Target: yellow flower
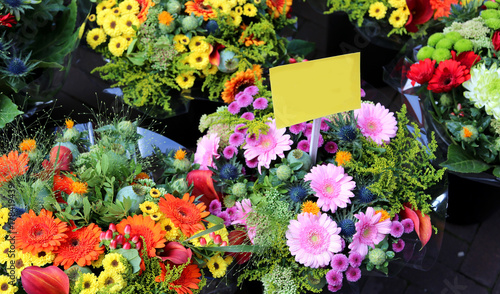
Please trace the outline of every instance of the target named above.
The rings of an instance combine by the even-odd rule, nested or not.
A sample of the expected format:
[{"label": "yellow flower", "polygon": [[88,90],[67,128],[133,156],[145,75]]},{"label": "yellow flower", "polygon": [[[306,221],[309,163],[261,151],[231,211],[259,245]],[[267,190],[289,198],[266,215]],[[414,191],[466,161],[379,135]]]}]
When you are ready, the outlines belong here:
[{"label": "yellow flower", "polygon": [[91,14],[88,16],[88,20],[91,22],[94,22],[96,19],[96,15],[95,14]]},{"label": "yellow flower", "polygon": [[230,12],[230,16],[232,20],[232,25],[237,26],[239,26],[241,24],[242,20],[242,16],[236,12],[235,11],[231,11],[233,12]]},{"label": "yellow flower", "polygon": [[163,214],[160,212],[157,212],[153,213],[149,215],[152,220],[156,222],[160,220]]},{"label": "yellow flower", "polygon": [[214,65],[210,64],[209,63],[209,67],[208,65],[207,67],[202,70],[204,71],[202,71],[205,76],[212,75],[216,74],[218,71],[218,67]]},{"label": "yellow flower", "polygon": [[134,15],[132,14],[126,14],[119,18],[119,23],[122,30],[122,34],[125,35],[134,35],[136,34],[136,30],[134,29],[134,25],[137,29],[139,27],[140,23],[139,19]]},{"label": "yellow flower", "polygon": [[24,253],[21,251],[16,251],[14,259],[15,273],[16,278],[19,279],[21,276],[21,272],[27,267],[32,265],[31,256],[33,256],[29,253]]},{"label": "yellow flower", "polygon": [[342,166],[351,160],[352,156],[352,155],[350,152],[346,151],[338,151],[336,155],[335,160],[337,164],[337,166]]},{"label": "yellow flower", "polygon": [[120,12],[120,8],[118,7],[114,7],[112,8],[111,9],[111,13],[116,16],[119,17],[121,13]]},{"label": "yellow flower", "polygon": [[36,141],[33,139],[24,139],[19,145],[19,149],[24,152],[30,152],[35,150],[36,148]]},{"label": "yellow flower", "polygon": [[73,193],[82,195],[87,193],[88,191],[88,185],[86,182],[82,182],[74,181],[71,184],[71,190]]},{"label": "yellow flower", "polygon": [[185,157],[187,153],[186,151],[180,148],[176,151],[176,152],[174,156],[175,159],[179,160],[183,160]]},{"label": "yellow flower", "polygon": [[42,251],[34,255],[32,253],[31,258],[32,262],[34,266],[38,266],[41,267],[49,263],[52,263],[55,258],[55,254],[52,252],[48,252]]},{"label": "yellow flower", "polygon": [[230,265],[233,261],[234,260],[232,256],[228,255],[224,258],[224,262],[225,261],[227,265]]},{"label": "yellow flower", "polygon": [[14,285],[12,285],[12,281],[10,277],[5,275],[0,275],[0,293],[5,294],[13,294],[17,292],[18,291],[18,287]]},{"label": "yellow flower", "polygon": [[229,13],[231,10],[231,6],[225,1],[227,0],[214,0],[211,5],[212,9],[217,13],[218,13],[217,10],[223,14],[229,14]]},{"label": "yellow flower", "polygon": [[[11,260],[11,257],[9,257],[9,250],[11,245],[10,241],[4,241],[0,243],[0,263],[2,263],[2,264]],[[13,252],[12,250],[11,252]]]},{"label": "yellow flower", "polygon": [[94,273],[83,273],[85,274],[81,274],[75,284],[75,288],[78,288],[83,289],[78,293],[81,294],[96,294],[99,290],[99,285],[97,277]]},{"label": "yellow flower", "polygon": [[105,18],[103,24],[103,28],[106,34],[110,36],[111,37],[117,37],[121,35],[123,30],[123,28],[119,21],[118,22],[119,18],[112,14],[108,14]]},{"label": "yellow flower", "polygon": [[153,187],[150,191],[150,196],[154,198],[159,198],[161,195],[160,191],[158,189],[154,188]]},{"label": "yellow flower", "polygon": [[7,237],[8,232],[4,229],[0,227],[0,242],[6,241],[5,240],[6,235]]},{"label": "yellow flower", "polygon": [[104,3],[104,4],[106,8],[109,8],[107,9],[111,8],[116,5],[116,0],[107,0],[102,2]]},{"label": "yellow flower", "polygon": [[176,240],[179,235],[179,230],[169,218],[163,217],[162,219],[161,217],[159,222],[162,227],[164,231],[166,231],[165,239],[168,241],[172,241]]},{"label": "yellow flower", "polygon": [[239,5],[243,5],[248,2],[245,0],[237,0],[237,1]]},{"label": "yellow flower", "polygon": [[102,1],[101,3],[99,3],[96,7],[96,14],[98,14],[104,10],[106,10],[107,9]]},{"label": "yellow flower", "polygon": [[401,11],[400,10],[396,10],[392,12],[390,17],[389,18],[389,23],[395,28],[399,28],[403,27],[406,23],[408,16]]},{"label": "yellow flower", "polygon": [[102,11],[98,12],[96,10],[97,16],[96,21],[97,25],[102,26],[104,24],[104,20],[105,20],[108,14],[111,14],[111,10],[109,9],[103,9]]},{"label": "yellow flower", "polygon": [[213,278],[220,278],[224,276],[226,272],[227,266],[227,264],[223,258],[218,254],[216,254],[207,262],[207,266],[212,274]]},{"label": "yellow flower", "polygon": [[388,1],[390,5],[394,8],[399,8],[403,7],[407,5],[406,2],[406,0],[390,0]]},{"label": "yellow flower", "polygon": [[149,201],[145,201],[139,205],[139,207],[143,213],[149,214],[156,213],[158,210],[158,206],[156,203]]},{"label": "yellow flower", "polygon": [[135,34],[131,35],[122,35],[121,37],[125,38],[127,42],[126,44],[126,48],[128,48],[132,42],[133,40],[136,36]]},{"label": "yellow flower", "polygon": [[183,89],[188,89],[192,87],[194,85],[195,77],[192,73],[181,73],[176,79],[177,84]]},{"label": "yellow flower", "polygon": [[232,8],[235,8],[233,7],[237,6],[238,2],[237,4],[237,0],[226,0],[227,4]]},{"label": "yellow flower", "polygon": [[180,53],[187,51],[187,50],[186,46],[180,41],[186,36],[182,35],[177,35],[173,37],[174,44],[174,48]]},{"label": "yellow flower", "polygon": [[254,4],[256,4],[257,5],[261,3],[261,0],[254,0],[254,2],[253,0]]},{"label": "yellow flower", "polygon": [[371,3],[369,10],[369,16],[378,19],[382,19],[384,18],[386,14],[387,8],[382,2],[376,2],[372,4]]},{"label": "yellow flower", "polygon": [[316,202],[315,202],[308,200],[309,201],[305,201],[302,205],[301,212],[304,213],[311,213],[317,215],[320,211],[320,209]]},{"label": "yellow flower", "polygon": [[117,6],[120,7],[120,12],[121,10],[122,15],[127,14],[134,14],[134,15],[138,14],[140,10],[139,4],[140,3],[135,0],[126,0],[124,1]]},{"label": "yellow flower", "polygon": [[102,267],[102,263],[105,257],[104,253],[103,255],[102,253],[97,260],[92,261],[91,265],[95,268],[97,268]]},{"label": "yellow flower", "polygon": [[[181,44],[185,45],[188,45],[190,41],[189,37],[185,35],[180,34],[182,35],[176,35],[180,37],[179,38],[178,40]],[[174,40],[175,42],[175,38],[174,36]]]},{"label": "yellow flower", "polygon": [[243,14],[243,8],[241,6],[237,6],[234,10],[234,12],[238,14],[239,15]]},{"label": "yellow flower", "polygon": [[401,13],[407,16],[408,18],[410,14],[410,12],[407,5],[404,6],[397,9],[400,13]]},{"label": "yellow flower", "polygon": [[189,49],[194,52],[195,51],[196,52],[209,53],[210,49],[210,45],[205,41],[206,38],[202,36],[196,36],[192,38],[189,44]]},{"label": "yellow flower", "polygon": [[257,15],[257,9],[253,4],[249,3],[248,3],[243,6],[243,15],[250,17],[253,17]]},{"label": "yellow flower", "polygon": [[196,52],[197,51],[193,52],[189,55],[189,62],[190,66],[196,69],[201,70],[209,65],[209,57],[208,53]]},{"label": "yellow flower", "polygon": [[66,128],[68,129],[72,129],[74,126],[74,121],[70,119],[66,119],[65,122]]},{"label": "yellow flower", "polygon": [[104,270],[107,271],[111,271],[117,273],[123,273],[127,271],[127,267],[125,263],[123,262],[127,260],[120,254],[118,253],[108,253],[102,262]]},{"label": "yellow flower", "polygon": [[99,290],[105,289],[107,290],[102,293],[117,293],[126,286],[126,283],[121,275],[111,271],[106,271],[106,270],[101,272],[98,278]]},{"label": "yellow flower", "polygon": [[166,11],[162,11],[158,16],[158,20],[160,24],[165,24],[163,25],[169,26],[172,22],[174,19],[170,13]]},{"label": "yellow flower", "polygon": [[122,56],[123,52],[127,49],[128,45],[126,44],[128,43],[126,39],[124,37],[120,36],[119,37],[115,37],[111,38],[109,43],[108,46],[109,51],[115,56],[118,56],[116,57]]}]

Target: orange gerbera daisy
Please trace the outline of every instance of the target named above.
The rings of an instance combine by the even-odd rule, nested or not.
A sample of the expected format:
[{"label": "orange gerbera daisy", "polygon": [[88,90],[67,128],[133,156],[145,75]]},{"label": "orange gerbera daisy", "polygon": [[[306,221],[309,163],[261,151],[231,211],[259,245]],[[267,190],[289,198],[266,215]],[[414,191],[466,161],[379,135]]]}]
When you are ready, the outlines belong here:
[{"label": "orange gerbera daisy", "polygon": [[138,15],[137,16],[141,24],[146,21],[149,10],[149,8],[155,6],[155,2],[154,2],[150,0],[137,0],[137,1],[140,5],[140,11]]},{"label": "orange gerbera daisy", "polygon": [[125,234],[124,231],[125,227],[127,224],[131,226],[130,238],[137,236],[142,236],[146,244],[143,243],[143,249],[145,245],[147,250],[149,258],[156,256],[156,249],[165,247],[166,238],[164,238],[166,233],[164,230],[162,230],[161,224],[155,222],[148,216],[139,215],[135,215],[122,220],[117,226],[117,231],[121,234]]},{"label": "orange gerbera daisy", "polygon": [[201,276],[200,270],[196,264],[190,264],[183,269],[183,271],[178,279],[170,283],[169,284],[169,289],[174,290],[179,294],[183,294],[192,293],[191,289],[199,289],[200,278]]},{"label": "orange gerbera daisy", "polygon": [[273,14],[274,19],[279,17],[283,14],[287,14],[292,6],[292,0],[266,0],[267,5],[270,9],[269,14]]},{"label": "orange gerbera daisy", "polygon": [[204,20],[205,21],[206,21],[211,18],[215,18],[216,17],[216,13],[215,12],[210,5],[206,5],[204,4],[204,0],[195,0],[193,1],[189,1],[185,3],[185,10],[186,14],[190,15],[192,13],[197,16],[203,16]]},{"label": "orange gerbera daisy", "polygon": [[0,187],[4,183],[9,181],[13,178],[17,176],[25,174],[28,169],[28,165],[29,159],[28,154],[23,152],[20,155],[18,151],[10,151],[7,156],[4,154],[0,159]]},{"label": "orange gerbera daisy", "polygon": [[65,270],[67,269],[76,262],[80,266],[89,266],[94,261],[98,259],[100,255],[104,253],[104,246],[100,246],[100,239],[101,229],[93,223],[86,227],[83,227],[75,231],[72,231],[77,227],[72,227],[67,233],[67,238],[55,252],[56,256],[53,263],[57,266],[63,265]]},{"label": "orange gerbera daisy", "polygon": [[36,141],[33,139],[24,139],[19,145],[19,149],[23,152],[30,152],[35,150],[36,148]]},{"label": "orange gerbera daisy", "polygon": [[246,87],[251,86],[255,84],[255,72],[251,69],[247,69],[246,71],[237,73],[236,76],[226,82],[224,86],[225,88],[221,95],[224,102],[229,104],[235,100],[235,97],[238,92],[243,91]]},{"label": "orange gerbera daisy", "polygon": [[168,218],[173,222],[176,227],[180,228],[183,234],[188,237],[201,230],[205,229],[201,221],[202,219],[210,214],[206,209],[206,205],[202,203],[194,204],[195,196],[190,196],[189,193],[185,193],[182,199],[177,198],[170,194],[166,194],[165,197],[160,199],[159,204],[160,210],[166,218]]},{"label": "orange gerbera daisy", "polygon": [[55,250],[66,240],[68,228],[66,223],[57,218],[53,218],[53,212],[42,209],[38,217],[32,209],[29,213],[25,213],[15,220],[14,226],[12,231],[16,244],[16,248],[24,251],[22,252],[30,252],[35,255],[42,251],[49,252]]}]

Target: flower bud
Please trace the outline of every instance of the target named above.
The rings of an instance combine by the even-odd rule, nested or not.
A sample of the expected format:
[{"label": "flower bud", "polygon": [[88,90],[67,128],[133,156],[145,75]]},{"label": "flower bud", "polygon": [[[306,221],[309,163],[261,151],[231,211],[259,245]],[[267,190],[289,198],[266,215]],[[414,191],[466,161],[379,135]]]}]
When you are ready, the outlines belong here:
[{"label": "flower bud", "polygon": [[222,241],[221,246],[227,246],[228,245],[226,241]]},{"label": "flower bud", "polygon": [[138,243],[139,239],[139,236],[135,235],[137,236],[135,236],[130,240],[134,243]]},{"label": "flower bud", "polygon": [[215,232],[211,232],[210,234],[209,232],[209,236],[213,241],[215,237]]},{"label": "flower bud", "polygon": [[36,266],[29,266],[24,269],[21,273],[21,279],[22,285],[26,293],[40,294],[44,293],[64,294],[69,293],[70,288],[68,276],[59,268],[55,266],[50,266],[43,268]]},{"label": "flower bud", "polygon": [[106,232],[101,232],[100,235],[100,240],[102,241],[106,240]]},{"label": "flower bud", "polygon": [[207,242],[205,238],[204,237],[200,237],[199,242],[201,246],[206,246],[207,244]]},{"label": "flower bud", "polygon": [[289,60],[289,63],[293,64],[291,63],[296,63],[297,62],[295,58],[289,58],[288,62]]},{"label": "flower bud", "polygon": [[125,242],[127,243],[123,244],[123,249],[127,250],[131,249],[131,244],[129,242]]},{"label": "flower bud", "polygon": [[109,231],[110,229],[113,233],[116,232],[116,225],[114,223],[110,223],[109,226]]},{"label": "flower bud", "polygon": [[117,247],[117,242],[114,238],[113,241],[112,239],[109,245],[110,249],[116,249]]},{"label": "flower bud", "polygon": [[221,236],[220,235],[216,235],[214,239],[214,243],[217,245],[221,244],[222,242]]},{"label": "flower bud", "polygon": [[119,245],[123,244],[124,240],[124,236],[120,234],[121,235],[116,236],[115,241],[116,239],[117,245]]},{"label": "flower bud", "polygon": [[136,249],[139,250],[142,248],[142,244],[143,243],[139,242],[134,245],[136,245]]},{"label": "flower bud", "polygon": [[112,240],[113,238],[113,232],[111,230],[107,230],[105,234],[105,240]]},{"label": "flower bud", "polygon": [[124,234],[129,235],[130,235],[131,231],[131,227],[130,224],[127,224],[124,229]]}]

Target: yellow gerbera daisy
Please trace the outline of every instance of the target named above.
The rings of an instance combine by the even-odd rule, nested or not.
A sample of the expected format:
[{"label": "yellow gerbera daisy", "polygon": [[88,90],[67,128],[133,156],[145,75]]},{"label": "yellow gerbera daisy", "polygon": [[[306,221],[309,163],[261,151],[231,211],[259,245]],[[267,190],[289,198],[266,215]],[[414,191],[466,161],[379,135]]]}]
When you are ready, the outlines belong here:
[{"label": "yellow gerbera daisy", "polygon": [[128,0],[121,2],[119,5],[120,10],[122,14],[123,15],[128,14],[132,14],[136,15],[139,13],[140,9],[139,3],[135,0]]},{"label": "yellow gerbera daisy", "polygon": [[203,36],[196,36],[192,38],[189,44],[189,47],[190,51],[196,52],[209,53],[210,49],[210,45],[204,40],[207,39]]},{"label": "yellow gerbera daisy", "polygon": [[120,8],[118,7],[112,7],[114,8],[110,8],[112,14],[118,17],[119,17],[121,13],[120,12]]},{"label": "yellow gerbera daisy", "polygon": [[107,37],[103,29],[99,28],[95,28],[91,30],[87,33],[87,35],[86,40],[89,46],[93,49],[94,49],[99,45],[105,42]]},{"label": "yellow gerbera daisy", "polygon": [[406,2],[406,0],[390,0],[388,1],[390,5],[394,8],[398,8],[403,7],[407,5]]},{"label": "yellow gerbera daisy", "polygon": [[227,264],[223,258],[218,254],[216,254],[207,262],[207,266],[212,274],[213,278],[220,278],[224,276],[226,272],[227,266]]},{"label": "yellow gerbera daisy", "polygon": [[389,18],[389,23],[395,28],[399,28],[403,27],[406,23],[408,16],[401,11],[400,10],[396,10],[392,12],[390,17]]},{"label": "yellow gerbera daisy", "polygon": [[49,252],[41,251],[40,252],[34,255],[32,253],[31,257],[32,263],[34,266],[38,266],[40,267],[53,262],[55,258],[55,254],[53,252]]},{"label": "yellow gerbera daisy", "polygon": [[79,288],[82,290],[78,293],[80,294],[96,294],[99,290],[99,285],[97,276],[93,273],[83,273],[85,274],[81,274],[75,284],[75,288]]},{"label": "yellow gerbera daisy", "polygon": [[243,13],[243,8],[241,6],[237,6],[234,10],[234,12],[238,14],[238,15],[242,15]]},{"label": "yellow gerbera daisy", "polygon": [[257,9],[254,4],[248,3],[243,6],[243,15],[250,17],[253,17],[257,15]]},{"label": "yellow gerbera daisy", "polygon": [[119,37],[115,37],[111,38],[108,47],[109,50],[113,55],[118,57],[123,55],[123,52],[128,48],[127,41],[124,37],[120,36]]},{"label": "yellow gerbera daisy", "polygon": [[381,19],[385,17],[387,9],[387,7],[381,2],[376,2],[372,4],[371,3],[369,10],[369,16],[377,19]]},{"label": "yellow gerbera daisy", "polygon": [[102,263],[105,271],[111,271],[117,273],[123,273],[127,271],[126,260],[121,254],[117,253],[108,253],[103,260]]},{"label": "yellow gerbera daisy", "polygon": [[126,283],[123,278],[122,275],[111,271],[102,271],[99,276],[98,279],[99,289],[101,290],[106,289],[105,293],[117,293],[126,286]]},{"label": "yellow gerbera daisy", "polygon": [[153,187],[150,191],[150,196],[154,198],[159,198],[161,195],[160,191],[158,189],[154,188]]},{"label": "yellow gerbera daisy", "polygon": [[112,14],[108,14],[105,18],[103,24],[103,28],[106,34],[110,36],[111,37],[117,37],[121,35],[123,31],[123,28],[119,21],[119,18]]},{"label": "yellow gerbera daisy", "polygon": [[177,84],[183,89],[188,89],[192,87],[194,85],[195,77],[192,73],[181,73],[176,79]]},{"label": "yellow gerbera daisy", "polygon": [[149,214],[156,213],[158,210],[158,206],[156,203],[149,201],[145,201],[139,205],[139,207],[143,213]]},{"label": "yellow gerbera daisy", "polygon": [[189,56],[189,62],[190,66],[196,69],[201,70],[209,65],[209,57],[208,53],[196,52],[192,52]]},{"label": "yellow gerbera daisy", "polygon": [[5,275],[0,275],[0,293],[5,294],[12,294],[17,293],[18,289],[18,287],[14,285],[12,285],[12,281],[10,277]]},{"label": "yellow gerbera daisy", "polygon": [[122,34],[125,35],[135,35],[137,30],[133,27],[138,28],[140,24],[139,20],[135,15],[131,14],[127,14],[122,16],[119,19],[120,26],[122,29]]},{"label": "yellow gerbera daisy", "polygon": [[161,217],[159,222],[162,227],[164,231],[166,231],[165,239],[168,241],[172,241],[176,240],[179,235],[179,231],[178,229],[170,219],[165,217]]}]

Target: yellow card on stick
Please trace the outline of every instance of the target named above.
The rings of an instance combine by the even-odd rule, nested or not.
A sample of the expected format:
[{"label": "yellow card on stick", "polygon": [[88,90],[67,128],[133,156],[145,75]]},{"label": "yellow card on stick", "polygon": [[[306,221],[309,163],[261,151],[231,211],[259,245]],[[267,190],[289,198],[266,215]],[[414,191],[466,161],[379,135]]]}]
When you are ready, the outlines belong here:
[{"label": "yellow card on stick", "polygon": [[360,53],[353,53],[344,55],[286,65],[270,68],[270,78],[274,112],[277,128],[281,128],[304,122],[332,114],[361,108]]}]

